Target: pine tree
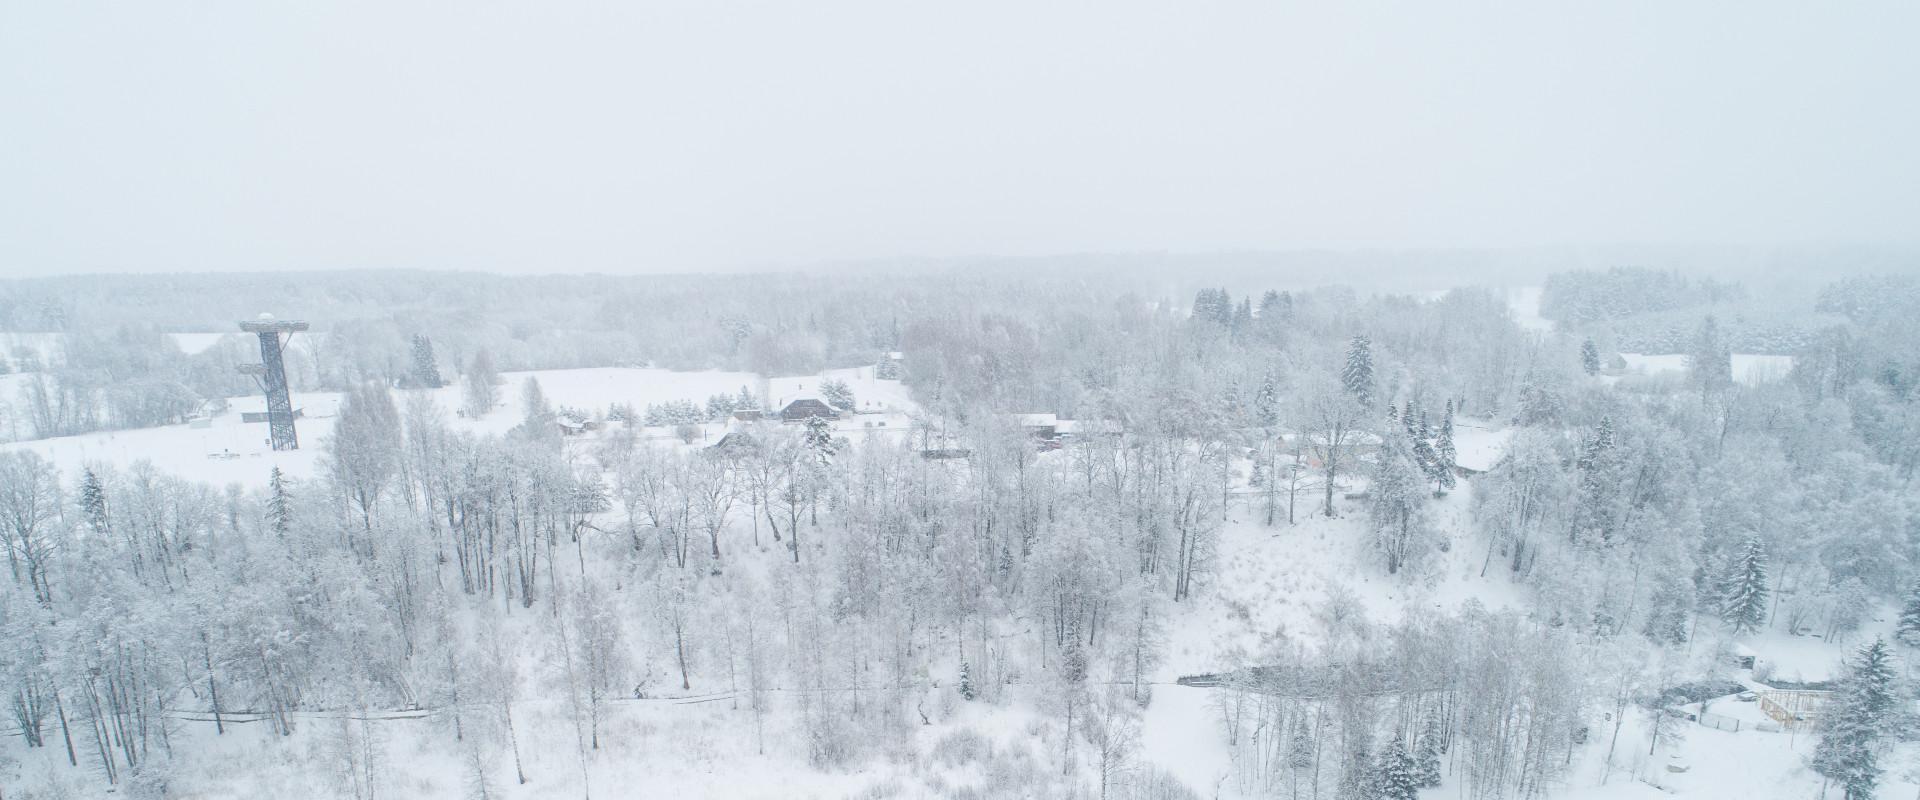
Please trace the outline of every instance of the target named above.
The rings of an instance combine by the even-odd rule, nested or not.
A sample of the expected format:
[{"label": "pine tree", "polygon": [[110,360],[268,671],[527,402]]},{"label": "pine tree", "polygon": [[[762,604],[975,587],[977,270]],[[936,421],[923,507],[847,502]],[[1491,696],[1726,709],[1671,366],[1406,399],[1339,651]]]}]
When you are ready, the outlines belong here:
[{"label": "pine tree", "polygon": [[821,384],[820,391],[822,398],[832,407],[841,411],[848,412],[854,411],[856,407],[856,401],[852,389],[843,381],[836,379],[828,379]]},{"label": "pine tree", "polygon": [[1415,768],[1416,785],[1421,788],[1429,788],[1438,787],[1442,782],[1442,756],[1444,741],[1444,736],[1438,716],[1431,711],[1424,715],[1422,729],[1417,739],[1413,756]]},{"label": "pine tree", "polygon": [[1643,635],[1656,644],[1664,646],[1681,644],[1687,641],[1689,616],[1693,605],[1691,601],[1692,592],[1690,584],[1683,579],[1675,577],[1660,581],[1651,593],[1649,605],[1642,629]]},{"label": "pine tree", "polygon": [[1299,779],[1311,770],[1315,761],[1315,743],[1312,730],[1308,724],[1304,714],[1297,716],[1287,744],[1286,764],[1291,773],[1292,799],[1299,800]]},{"label": "pine tree", "polygon": [[817,464],[824,465],[831,463],[837,450],[830,426],[824,418],[819,416],[808,417],[802,442]]},{"label": "pine tree", "polygon": [[411,349],[412,366],[410,376],[413,386],[420,388],[437,389],[444,386],[435,357],[431,342],[425,335],[416,333],[412,336]]},{"label": "pine tree", "polygon": [[269,485],[269,496],[267,506],[267,515],[269,527],[278,537],[284,539],[290,530],[292,522],[291,494],[288,488],[287,481],[280,469],[276,466],[271,469]]},{"label": "pine tree", "polygon": [[100,541],[104,541],[109,534],[111,528],[103,482],[93,470],[89,468],[83,471],[80,504],[88,531]]},{"label": "pine tree", "polygon": [[1751,632],[1761,627],[1766,621],[1768,591],[1766,557],[1763,544],[1756,538],[1749,538],[1738,555],[1730,561],[1724,578],[1720,611],[1721,618],[1738,633]]},{"label": "pine tree", "polygon": [[1351,339],[1346,363],[1342,375],[1342,381],[1346,390],[1363,408],[1371,408],[1375,390],[1374,368],[1369,337],[1364,334],[1358,334]]},{"label": "pine tree", "polygon": [[1405,747],[1402,736],[1396,734],[1382,753],[1377,766],[1374,781],[1374,796],[1386,800],[1417,800],[1421,783],[1416,763]]},{"label": "pine tree", "polygon": [[1314,759],[1315,744],[1312,731],[1304,715],[1297,717],[1289,739],[1287,761],[1288,765],[1296,770],[1312,768]]},{"label": "pine tree", "polygon": [[1880,772],[1877,759],[1882,740],[1890,733],[1896,720],[1899,701],[1895,694],[1896,677],[1890,649],[1882,639],[1862,647],[1848,665],[1848,672],[1821,715],[1821,738],[1811,759],[1811,766],[1822,776],[1842,786],[1846,800],[1873,800]]},{"label": "pine tree", "polygon": [[1262,428],[1271,428],[1279,423],[1279,401],[1275,375],[1270,369],[1265,375],[1254,399],[1254,422]]},{"label": "pine tree", "polygon": [[969,701],[976,699],[977,693],[971,677],[970,663],[963,660],[960,666],[958,685],[958,692],[963,699]]},{"label": "pine tree", "polygon": [[1438,461],[1436,476],[1436,492],[1452,488],[1456,485],[1455,474],[1457,463],[1457,453],[1454,441],[1453,425],[1454,407],[1450,399],[1446,404],[1445,412],[1435,445],[1435,450]]},{"label": "pine tree", "polygon": [[1589,337],[1582,344],[1580,354],[1582,369],[1590,376],[1598,375],[1601,365],[1599,353],[1596,343]]},{"label": "pine tree", "polygon": [[758,401],[754,394],[743,384],[734,402],[735,409],[755,410],[759,407]]},{"label": "pine tree", "polygon": [[1899,619],[1896,635],[1897,640],[1910,647],[1920,647],[1920,581],[1916,581],[1904,603]]}]

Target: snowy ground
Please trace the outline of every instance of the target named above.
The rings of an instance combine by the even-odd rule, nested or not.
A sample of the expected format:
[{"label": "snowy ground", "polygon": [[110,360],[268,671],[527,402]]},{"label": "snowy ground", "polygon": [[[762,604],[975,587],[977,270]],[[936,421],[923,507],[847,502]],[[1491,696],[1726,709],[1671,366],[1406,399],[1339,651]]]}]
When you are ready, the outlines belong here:
[{"label": "snowy ground", "polygon": [[[267,425],[241,422],[241,412],[264,410],[264,400],[257,396],[231,399],[231,409],[204,422],[133,430],[109,431],[0,445],[0,449],[29,449],[48,457],[70,481],[87,463],[107,463],[123,468],[144,459],[164,471],[217,484],[264,485],[273,466],[294,477],[313,475],[341,397],[337,393],[295,392],[292,401],[305,415],[296,425],[302,448],[278,453],[267,447]],[[602,414],[613,403],[629,403],[639,412],[648,404],[676,400],[701,403],[714,394],[736,395],[743,387],[759,392],[763,382],[758,374],[734,372],[679,372],[654,369],[597,368],[504,373],[499,408],[479,419],[452,416],[462,399],[460,385],[451,385],[432,392],[433,400],[449,414],[449,423],[458,431],[502,433],[523,419],[521,388],[527,377],[537,378],[550,403]],[[831,370],[826,374],[849,382],[858,403],[872,403],[871,411],[835,423],[841,434],[857,439],[871,431],[908,431],[915,408],[899,381],[873,380],[870,368]],[[710,441],[725,433],[723,424],[703,426],[700,439]],[[820,381],[819,375],[802,378],[781,378],[781,382]],[[394,390],[396,404],[404,404],[407,392]],[[0,392],[18,376],[1,376]],[[648,435],[667,437],[667,430],[653,430]]]},{"label": "snowy ground", "polygon": [[[1029,786],[1033,797],[1062,795],[1068,786],[1042,764],[1062,735],[1056,720],[1038,710],[1026,687],[1012,687],[1004,703],[952,703],[950,690],[929,692],[927,725],[910,719],[900,745],[833,770],[809,765],[793,714],[794,693],[776,690],[763,753],[746,706],[715,674],[698,677],[690,699],[621,700],[604,725],[602,749],[580,764],[565,707],[529,703],[515,711],[529,784],[517,785],[509,752],[495,743],[485,753],[495,798],[578,796],[587,788],[611,797],[644,785],[651,796],[752,798],[939,797],[994,783]],[[1152,704],[1142,720],[1140,761],[1172,773],[1203,797],[1237,797],[1213,690],[1173,685],[1178,676],[1250,665],[1282,638],[1311,648],[1325,636],[1313,609],[1334,593],[1349,593],[1376,622],[1391,623],[1413,608],[1456,609],[1471,598],[1491,608],[1524,607],[1524,593],[1498,573],[1479,577],[1484,554],[1469,533],[1470,479],[1432,507],[1445,546],[1417,574],[1388,577],[1366,542],[1363,515],[1353,501],[1340,500],[1335,518],[1320,515],[1318,494],[1302,493],[1289,526],[1283,505],[1268,528],[1264,498],[1250,496],[1236,504],[1217,544],[1218,559],[1203,591],[1176,609]],[[1752,730],[1730,733],[1693,725],[1649,753],[1642,717],[1631,711],[1610,772],[1604,766],[1605,746],[1586,747],[1554,796],[1577,799],[1683,797],[1813,797],[1820,783],[1804,766],[1808,736]],[[337,402],[335,395],[303,393],[295,401],[312,415],[301,422],[302,451],[274,454],[263,447],[264,425],[239,423],[237,411],[260,404],[247,398],[203,429],[184,425],[13,444],[45,453],[69,476],[93,459],[124,465],[146,458],[162,469],[213,481],[260,484],[273,464],[296,475],[312,473]],[[197,763],[173,788],[192,797],[297,796],[337,778],[326,765],[341,736],[341,722],[323,717],[306,721],[291,740],[280,740],[254,723],[217,738],[205,722],[180,723]],[[761,379],[752,374],[631,369],[582,369],[507,374],[500,407],[483,419],[451,419],[462,430],[501,432],[519,422],[521,381],[537,376],[551,403],[602,411],[612,402],[644,404],[753,389],[817,390],[818,377]],[[468,795],[461,754],[439,727],[451,724],[443,718],[378,722],[376,738],[388,765],[387,796],[452,797]],[[1889,627],[1890,614],[1885,613],[1845,644],[1772,632],[1742,641],[1759,654],[1764,673],[1807,680],[1828,677],[1847,647]],[[836,426],[850,438],[906,430],[914,407],[898,382],[875,381],[865,368],[832,373],[883,412],[854,415]],[[1511,434],[1494,423],[1462,418],[1455,429],[1460,464],[1478,469],[1493,466]],[[75,785],[73,774],[43,750],[22,766],[27,785]],[[1914,752],[1891,754],[1882,798],[1912,797]],[[761,546],[735,568],[782,559],[781,552]],[[1721,700],[1715,713],[1752,716],[1752,705]],[[458,386],[435,391],[434,400],[450,410],[459,404]],[[522,617],[530,648],[546,641],[534,618]],[[1424,797],[1455,797],[1461,789],[1451,782]],[[537,680],[538,659],[528,657],[528,680]],[[701,433],[716,439],[723,425]],[[208,458],[231,449],[235,458]]]}]

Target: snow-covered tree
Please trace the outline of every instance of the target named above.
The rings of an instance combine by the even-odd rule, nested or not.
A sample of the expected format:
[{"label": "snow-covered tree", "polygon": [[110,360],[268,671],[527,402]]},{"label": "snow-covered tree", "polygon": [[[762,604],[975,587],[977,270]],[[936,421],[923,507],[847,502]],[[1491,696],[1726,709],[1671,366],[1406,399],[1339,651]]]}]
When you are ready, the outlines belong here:
[{"label": "snow-covered tree", "polygon": [[1350,340],[1345,363],[1342,372],[1342,383],[1346,391],[1363,409],[1372,407],[1375,390],[1374,364],[1370,337],[1365,334],[1357,334]]},{"label": "snow-covered tree", "polygon": [[1810,760],[1812,768],[1829,781],[1840,785],[1847,800],[1873,800],[1881,772],[1878,760],[1882,741],[1892,732],[1900,703],[1896,688],[1897,674],[1890,649],[1883,640],[1877,639],[1859,650],[1847,665],[1847,671],[1821,715],[1820,739]]},{"label": "snow-covered tree", "polygon": [[1444,731],[1438,714],[1430,711],[1423,715],[1421,730],[1417,737],[1412,756],[1414,761],[1416,784],[1419,788],[1436,788],[1443,782],[1442,763],[1445,746]]},{"label": "snow-covered tree", "polygon": [[1373,781],[1375,794],[1371,796],[1386,800],[1417,800],[1422,783],[1417,763],[1407,749],[1402,736],[1396,733],[1389,741],[1380,756]]},{"label": "snow-covered tree", "polygon": [[411,366],[409,377],[411,385],[418,388],[437,389],[444,385],[431,342],[424,334],[415,333],[411,341]]},{"label": "snow-covered tree", "polygon": [[468,416],[477,418],[485,415],[498,405],[500,379],[490,354],[484,348],[473,356],[464,375],[463,410]]},{"label": "snow-covered tree", "polygon": [[1729,560],[1722,578],[1722,587],[1719,611],[1722,620],[1736,632],[1745,633],[1757,630],[1765,625],[1768,609],[1767,558],[1763,543],[1757,538],[1748,538],[1739,553]]},{"label": "snow-covered tree", "polygon": [[1898,621],[1896,637],[1901,643],[1911,647],[1920,648],[1920,581],[1916,581],[1904,600]]},{"label": "snow-covered tree", "polygon": [[820,392],[823,399],[832,407],[843,412],[853,412],[856,407],[856,399],[850,386],[844,381],[837,379],[829,379],[822,382],[820,386]]},{"label": "snow-covered tree", "polygon": [[1601,362],[1598,348],[1593,339],[1587,338],[1582,343],[1580,353],[1582,370],[1589,376],[1594,376],[1598,374],[1601,368]]},{"label": "snow-covered tree", "polygon": [[1374,532],[1376,548],[1385,556],[1388,574],[1395,574],[1416,554],[1423,549],[1427,535],[1427,523],[1424,507],[1423,479],[1403,447],[1387,446],[1378,451],[1368,490],[1369,520]]},{"label": "snow-covered tree", "polygon": [[1731,355],[1714,317],[1710,315],[1703,319],[1688,353],[1688,376],[1690,384],[1702,393],[1703,398],[1720,393],[1732,385]]},{"label": "snow-covered tree", "polygon": [[1433,445],[1436,458],[1432,474],[1437,493],[1454,488],[1456,484],[1457,454],[1454,438],[1454,408],[1452,400],[1447,400],[1444,415]]}]

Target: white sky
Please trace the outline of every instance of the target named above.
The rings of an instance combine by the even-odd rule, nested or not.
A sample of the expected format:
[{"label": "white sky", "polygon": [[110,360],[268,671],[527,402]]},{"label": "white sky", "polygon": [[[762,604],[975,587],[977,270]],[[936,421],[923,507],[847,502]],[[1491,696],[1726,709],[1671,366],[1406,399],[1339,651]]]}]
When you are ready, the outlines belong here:
[{"label": "white sky", "polygon": [[0,276],[90,271],[403,267],[533,271],[672,271],[780,266],[830,259],[1097,251],[1651,243],[1916,243],[1920,230],[1920,2],[1203,2],[605,2],[100,2],[0,0]]}]

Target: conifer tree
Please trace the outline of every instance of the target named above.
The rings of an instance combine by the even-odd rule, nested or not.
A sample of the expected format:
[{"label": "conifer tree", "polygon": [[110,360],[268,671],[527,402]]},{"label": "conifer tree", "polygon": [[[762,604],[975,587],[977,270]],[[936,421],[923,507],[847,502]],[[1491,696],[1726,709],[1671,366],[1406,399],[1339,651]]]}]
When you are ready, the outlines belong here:
[{"label": "conifer tree", "polygon": [[960,664],[958,683],[958,692],[963,699],[969,701],[976,700],[977,692],[971,677],[970,663],[964,660]]},{"label": "conifer tree", "polygon": [[1730,561],[1724,578],[1720,614],[1722,619],[1737,632],[1744,633],[1759,629],[1766,621],[1768,591],[1766,556],[1763,545],[1758,538],[1748,538],[1739,554]]},{"label": "conifer tree", "polygon": [[1905,601],[1900,615],[1896,632],[1896,639],[1909,647],[1920,647],[1920,581],[1916,581]]},{"label": "conifer tree", "polygon": [[1441,765],[1444,740],[1438,716],[1430,711],[1423,716],[1422,730],[1418,736],[1413,754],[1417,787],[1430,788],[1439,786],[1443,779]]},{"label": "conifer tree", "polygon": [[269,492],[267,507],[267,515],[269,527],[278,537],[284,539],[290,530],[292,521],[291,496],[284,473],[275,465],[270,473]]},{"label": "conifer tree", "polygon": [[1445,406],[1445,414],[1434,446],[1437,459],[1436,484],[1436,492],[1452,488],[1456,485],[1455,472],[1457,461],[1457,453],[1454,441],[1453,426],[1454,406],[1450,399]]},{"label": "conifer tree", "polygon": [[831,463],[837,449],[830,426],[823,417],[813,416],[808,418],[802,442],[817,464],[824,465]]},{"label": "conifer tree", "polygon": [[1682,578],[1674,577],[1662,581],[1656,585],[1649,599],[1649,606],[1641,631],[1650,641],[1663,646],[1680,644],[1687,641],[1692,592],[1690,584]]},{"label": "conifer tree", "polygon": [[1590,376],[1598,375],[1601,366],[1599,353],[1596,343],[1589,337],[1582,344],[1580,353],[1582,369]]},{"label": "conifer tree", "polygon": [[844,412],[853,412],[856,407],[856,400],[852,388],[842,380],[834,379],[828,379],[821,384],[820,391],[822,397],[831,407]]},{"label": "conifer tree", "polygon": [[1286,761],[1291,773],[1292,795],[1295,800],[1299,798],[1299,783],[1301,776],[1313,767],[1315,759],[1315,744],[1312,731],[1303,714],[1296,717],[1294,726],[1288,740]]},{"label": "conifer tree", "polygon": [[1279,423],[1279,400],[1276,383],[1276,377],[1270,369],[1264,377],[1261,385],[1257,391],[1254,400],[1254,420],[1257,425],[1264,428],[1271,428]]},{"label": "conifer tree", "polygon": [[1896,721],[1899,701],[1895,694],[1896,675],[1890,649],[1882,639],[1862,647],[1848,665],[1848,672],[1821,715],[1821,738],[1810,761],[1813,769],[1830,781],[1841,784],[1846,800],[1873,800],[1879,777],[1878,750]]},{"label": "conifer tree", "polygon": [[1391,739],[1381,755],[1374,779],[1374,796],[1386,800],[1417,800],[1420,785],[1420,781],[1416,763],[1404,744],[1402,735],[1396,734]]},{"label": "conifer tree", "polygon": [[1370,339],[1365,333],[1352,337],[1342,375],[1342,381],[1346,390],[1364,408],[1371,408],[1375,390],[1374,366],[1371,351]]},{"label": "conifer tree", "polygon": [[103,542],[110,532],[110,524],[105,491],[102,481],[91,468],[83,469],[80,502],[84,520],[90,533]]},{"label": "conifer tree", "polygon": [[444,386],[435,357],[431,342],[425,335],[416,333],[412,336],[411,347],[411,356],[412,364],[410,378],[413,385],[418,388],[437,389]]}]

